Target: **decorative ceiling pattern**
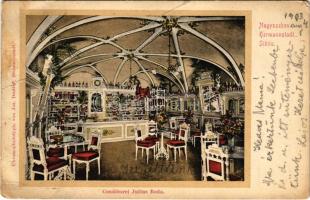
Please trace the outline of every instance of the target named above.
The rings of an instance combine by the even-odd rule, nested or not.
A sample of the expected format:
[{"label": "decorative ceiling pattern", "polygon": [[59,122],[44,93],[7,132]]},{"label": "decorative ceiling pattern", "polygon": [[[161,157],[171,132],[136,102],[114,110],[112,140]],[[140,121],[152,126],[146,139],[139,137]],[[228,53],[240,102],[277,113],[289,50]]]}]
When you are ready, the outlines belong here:
[{"label": "decorative ceiling pattern", "polygon": [[[69,54],[60,54],[60,61],[57,65],[65,76],[90,70],[103,77],[107,84],[126,83],[131,74],[135,74],[146,80],[152,85],[158,83],[158,77],[165,77],[184,93],[188,92],[191,83],[190,78],[193,68],[192,63],[193,59],[202,61],[222,72],[230,79],[238,85],[244,86],[243,69],[239,67],[244,65],[244,17],[177,17],[173,16],[157,17],[140,17],[126,16],[118,17],[96,16],[27,16],[27,59],[26,66],[35,72],[33,65],[42,63],[42,58],[50,49],[57,48],[60,44],[64,46],[69,45],[72,50]],[[168,65],[168,57],[171,57],[171,65],[177,66],[175,71],[171,71]],[[168,44],[170,39],[171,45],[170,54]]]}]

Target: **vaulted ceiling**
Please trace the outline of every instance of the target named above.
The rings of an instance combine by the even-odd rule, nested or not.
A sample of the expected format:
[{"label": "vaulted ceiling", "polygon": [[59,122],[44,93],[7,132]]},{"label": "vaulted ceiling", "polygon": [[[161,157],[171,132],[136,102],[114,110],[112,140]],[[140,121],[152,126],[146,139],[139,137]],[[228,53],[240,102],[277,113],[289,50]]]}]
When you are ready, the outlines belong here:
[{"label": "vaulted ceiling", "polygon": [[[134,74],[151,84],[155,84],[163,77],[170,81],[183,92],[187,92],[190,87],[190,79],[194,69],[192,64],[194,59],[206,62],[206,68],[214,68],[221,72],[225,78],[242,86],[244,85],[243,72],[239,65],[244,65],[244,46],[245,30],[243,17],[178,17],[174,16],[158,17],[142,17],[124,16],[120,17],[94,16],[47,16],[33,15],[27,17],[26,25],[27,29],[27,67],[36,72],[44,59],[44,55],[50,51],[69,47],[70,53],[59,53],[60,57],[59,67],[64,75],[71,75],[78,73],[91,71],[103,77],[106,82],[119,83],[125,83],[128,79],[129,75]],[[168,70],[169,47],[168,49],[169,37],[171,45],[170,50],[171,64],[180,67],[175,71]]]}]

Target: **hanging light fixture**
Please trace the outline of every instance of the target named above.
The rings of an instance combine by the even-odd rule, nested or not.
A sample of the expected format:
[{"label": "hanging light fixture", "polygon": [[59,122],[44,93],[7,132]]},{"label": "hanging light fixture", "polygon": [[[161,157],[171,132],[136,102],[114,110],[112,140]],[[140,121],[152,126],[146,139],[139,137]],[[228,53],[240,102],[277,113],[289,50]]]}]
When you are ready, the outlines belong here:
[{"label": "hanging light fixture", "polygon": [[130,71],[129,82],[130,86],[132,86],[134,82],[134,79],[132,75],[132,60],[133,59],[129,58],[129,62],[130,66],[128,67],[130,67]]},{"label": "hanging light fixture", "polygon": [[176,65],[172,65],[171,62],[171,35],[172,27],[167,25],[168,37],[168,71],[172,73],[176,71],[175,66]]},{"label": "hanging light fixture", "polygon": [[129,79],[128,83],[129,81],[129,86],[133,86],[138,84],[139,82],[138,78],[136,77],[138,76],[133,76],[132,73],[132,60],[134,56],[131,52],[131,54],[128,54],[127,58],[128,56],[130,67],[129,65],[130,69],[130,74]]},{"label": "hanging light fixture", "polygon": [[168,68],[167,68],[169,72],[175,74],[177,71],[178,65],[173,65],[171,62],[171,36],[172,28],[177,26],[177,20],[178,19],[174,18],[167,17],[164,23],[163,24],[163,28],[167,30],[168,36]]}]

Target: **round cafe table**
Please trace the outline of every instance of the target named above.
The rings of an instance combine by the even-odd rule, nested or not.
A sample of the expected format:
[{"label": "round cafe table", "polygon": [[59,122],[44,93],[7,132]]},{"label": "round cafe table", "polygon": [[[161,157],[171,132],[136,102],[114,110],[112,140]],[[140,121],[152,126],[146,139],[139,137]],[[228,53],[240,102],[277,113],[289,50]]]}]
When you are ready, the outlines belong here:
[{"label": "round cafe table", "polygon": [[165,158],[163,159],[169,160],[169,154],[165,148],[164,145],[163,139],[164,133],[166,133],[170,134],[170,132],[166,131],[163,131],[159,132],[161,136],[161,140],[160,147],[158,152],[155,156],[156,160],[160,159],[161,158]]}]

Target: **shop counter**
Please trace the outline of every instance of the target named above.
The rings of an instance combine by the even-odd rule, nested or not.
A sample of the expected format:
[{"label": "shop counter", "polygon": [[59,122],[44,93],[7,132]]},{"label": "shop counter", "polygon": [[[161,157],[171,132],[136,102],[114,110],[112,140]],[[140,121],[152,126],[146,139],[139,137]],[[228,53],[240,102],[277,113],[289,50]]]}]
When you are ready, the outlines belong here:
[{"label": "shop counter", "polygon": [[134,140],[135,136],[134,128],[137,127],[141,129],[142,135],[144,135],[148,134],[148,120],[131,120],[129,121],[119,121],[97,122],[85,122],[84,125],[84,136],[87,140],[91,137],[91,133],[92,133],[96,131],[102,134],[102,138],[101,142],[112,142],[130,140]]}]

